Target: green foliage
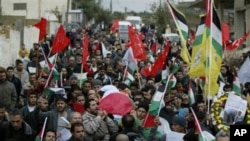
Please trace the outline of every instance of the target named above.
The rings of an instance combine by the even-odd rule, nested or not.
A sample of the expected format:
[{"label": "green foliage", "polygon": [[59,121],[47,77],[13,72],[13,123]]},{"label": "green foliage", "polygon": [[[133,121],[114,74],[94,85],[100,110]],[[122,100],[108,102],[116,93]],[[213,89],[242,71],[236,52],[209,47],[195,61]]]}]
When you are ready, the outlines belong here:
[{"label": "green foliage", "polygon": [[108,22],[112,21],[112,14],[109,10],[105,9],[102,8],[99,3],[94,0],[74,0],[74,3],[80,6],[76,7],[78,8],[82,8],[84,11],[84,13],[87,19],[86,19],[87,21],[93,19],[95,19],[96,22],[99,23],[103,21],[105,22],[103,23],[110,23]]},{"label": "green foliage", "polygon": [[124,13],[115,11],[115,13],[114,11],[112,16],[113,20],[116,18],[118,18],[122,20],[125,19],[125,14]]},{"label": "green foliage", "polygon": [[157,25],[156,26],[156,29],[159,34],[164,33],[166,28],[168,24],[169,24],[172,28],[174,24],[169,11],[166,5],[158,5],[157,3],[153,3],[151,6],[151,10],[153,13],[153,20],[154,18],[153,24]]}]

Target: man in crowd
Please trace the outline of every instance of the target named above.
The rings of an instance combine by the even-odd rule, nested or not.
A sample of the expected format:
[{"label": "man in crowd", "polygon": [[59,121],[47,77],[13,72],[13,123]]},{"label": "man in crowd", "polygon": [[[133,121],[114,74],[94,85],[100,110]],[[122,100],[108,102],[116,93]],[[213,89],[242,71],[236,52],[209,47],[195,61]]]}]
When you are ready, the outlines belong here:
[{"label": "man in crowd", "polygon": [[7,81],[6,74],[7,73],[5,69],[6,68],[0,67],[0,102],[4,103],[6,106],[7,110],[11,110],[11,109],[15,108],[17,99],[17,95],[16,92],[15,87],[11,82]]},{"label": "man in crowd", "polygon": [[86,136],[83,124],[81,123],[83,122],[76,122],[71,125],[71,130],[70,128],[72,136],[71,137],[68,141],[92,141],[92,139],[87,137]]},{"label": "man in crowd", "polygon": [[43,141],[56,141],[56,131],[48,129],[48,130],[45,131]]},{"label": "man in crowd", "polygon": [[23,116],[20,110],[16,109],[14,109],[10,114],[10,121],[2,127],[2,134],[1,132],[2,137],[1,140],[6,141],[12,140],[15,141],[34,141],[34,140],[36,136],[36,132],[24,121]]},{"label": "man in crowd", "polygon": [[113,120],[109,118],[106,111],[98,110],[98,106],[95,100],[89,100],[85,102],[85,105],[86,111],[83,116],[83,124],[86,131],[86,134],[94,140],[107,141],[110,139],[110,135],[117,132],[118,130],[118,128],[116,124]]}]

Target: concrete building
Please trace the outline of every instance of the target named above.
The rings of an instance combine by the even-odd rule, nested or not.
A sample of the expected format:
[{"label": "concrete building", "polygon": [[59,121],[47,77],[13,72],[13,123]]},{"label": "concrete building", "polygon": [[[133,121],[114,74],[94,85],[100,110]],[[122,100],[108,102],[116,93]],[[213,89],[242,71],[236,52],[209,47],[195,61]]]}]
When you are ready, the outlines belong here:
[{"label": "concrete building", "polygon": [[66,21],[66,16],[67,11],[71,9],[71,0],[2,0],[0,1],[1,3],[2,15],[4,16],[8,16],[9,19],[11,19],[11,17],[15,18],[19,17],[26,20],[37,20],[41,18],[42,17],[44,17],[51,21],[58,20],[56,16],[50,11],[57,9],[60,14],[62,14],[62,22]]},{"label": "concrete building", "polygon": [[[243,35],[248,31],[250,30],[250,0],[234,0],[234,7],[235,11],[234,22],[234,29],[235,37],[239,37]],[[247,38],[246,45],[246,47],[249,47],[250,45],[250,38]]]}]

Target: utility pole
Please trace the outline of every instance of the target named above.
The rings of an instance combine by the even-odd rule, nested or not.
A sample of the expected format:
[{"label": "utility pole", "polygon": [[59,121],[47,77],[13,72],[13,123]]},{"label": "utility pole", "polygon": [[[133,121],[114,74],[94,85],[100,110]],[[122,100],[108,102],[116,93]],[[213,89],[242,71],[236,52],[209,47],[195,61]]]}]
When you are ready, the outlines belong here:
[{"label": "utility pole", "polygon": [[67,0],[66,14],[65,17],[66,15],[65,20],[66,24],[68,24],[69,11],[70,1],[71,0]]},{"label": "utility pole", "polygon": [[110,0],[110,10],[111,14],[113,10],[113,4],[112,0]]}]

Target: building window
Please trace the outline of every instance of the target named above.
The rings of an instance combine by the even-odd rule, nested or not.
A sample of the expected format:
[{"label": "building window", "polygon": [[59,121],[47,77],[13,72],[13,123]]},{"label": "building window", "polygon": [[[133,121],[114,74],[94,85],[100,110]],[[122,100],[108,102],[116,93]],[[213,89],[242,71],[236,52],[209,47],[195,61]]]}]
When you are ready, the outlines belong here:
[{"label": "building window", "polygon": [[27,4],[25,3],[14,3],[13,8],[15,10],[26,10],[27,8]]}]

